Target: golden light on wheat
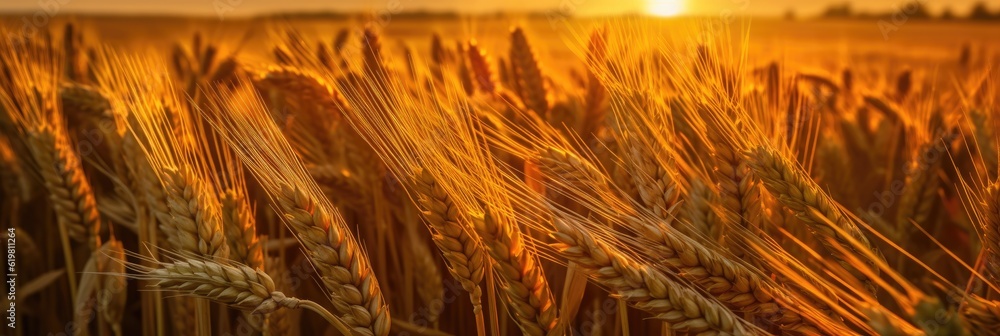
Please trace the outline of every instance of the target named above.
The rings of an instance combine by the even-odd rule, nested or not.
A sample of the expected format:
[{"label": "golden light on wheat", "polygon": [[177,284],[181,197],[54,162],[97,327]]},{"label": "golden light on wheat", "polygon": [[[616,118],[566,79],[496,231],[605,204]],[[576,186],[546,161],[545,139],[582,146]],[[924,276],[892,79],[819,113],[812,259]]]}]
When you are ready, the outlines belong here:
[{"label": "golden light on wheat", "polygon": [[[748,55],[747,25],[719,26],[635,18],[567,24],[564,39],[541,34],[537,24],[504,22],[503,32],[459,37],[436,32],[400,40],[375,23],[320,30],[280,21],[260,25],[262,38],[234,42],[200,31],[167,46],[129,46],[73,22],[23,39],[0,41],[0,219],[16,244],[17,290],[5,302],[18,310],[13,336],[64,332],[75,335],[836,335],[996,335],[1000,330],[1000,205],[998,115],[1000,91],[995,45],[966,44],[938,64],[900,67],[875,62],[810,68]],[[675,17],[694,2],[651,0],[645,11],[655,17]],[[570,52],[552,57],[559,42]]]}]

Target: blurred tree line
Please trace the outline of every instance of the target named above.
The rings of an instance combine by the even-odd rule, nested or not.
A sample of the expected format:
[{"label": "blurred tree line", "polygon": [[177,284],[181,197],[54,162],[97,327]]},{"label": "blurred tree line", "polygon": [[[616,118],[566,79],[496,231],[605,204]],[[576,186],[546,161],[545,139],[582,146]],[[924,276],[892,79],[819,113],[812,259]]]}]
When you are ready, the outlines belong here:
[{"label": "blurred tree line", "polygon": [[[909,19],[929,19],[952,20],[995,21],[1000,21],[1000,11],[994,12],[983,2],[978,2],[974,4],[968,12],[964,13],[957,12],[949,6],[944,7],[939,13],[932,13],[924,4],[925,0],[912,0],[894,11],[878,13],[854,11],[849,3],[845,2],[831,5],[826,8],[820,15],[821,18],[832,18],[869,19],[890,17],[900,11],[904,11],[906,15]],[[795,12],[790,10],[785,13],[785,18],[795,18]]]}]

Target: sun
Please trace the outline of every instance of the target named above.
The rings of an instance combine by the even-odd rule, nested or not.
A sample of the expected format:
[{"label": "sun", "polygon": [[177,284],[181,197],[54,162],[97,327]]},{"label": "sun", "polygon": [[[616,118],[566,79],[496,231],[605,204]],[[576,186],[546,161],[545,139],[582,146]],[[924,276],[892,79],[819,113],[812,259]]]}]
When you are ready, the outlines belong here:
[{"label": "sun", "polygon": [[650,15],[661,17],[673,17],[682,13],[684,9],[683,0],[649,0],[647,10]]}]

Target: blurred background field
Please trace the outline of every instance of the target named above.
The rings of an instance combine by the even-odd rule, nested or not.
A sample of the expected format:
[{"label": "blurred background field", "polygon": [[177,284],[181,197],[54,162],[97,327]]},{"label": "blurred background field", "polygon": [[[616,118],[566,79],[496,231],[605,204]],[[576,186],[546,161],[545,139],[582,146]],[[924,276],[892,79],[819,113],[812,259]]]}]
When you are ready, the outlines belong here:
[{"label": "blurred background field", "polygon": [[[573,54],[586,42],[585,34],[599,22],[607,22],[607,18],[580,18],[563,20],[557,15],[538,14],[530,16],[490,15],[485,16],[421,15],[403,13],[385,18],[356,15],[316,16],[289,16],[250,19],[244,18],[220,20],[215,17],[191,18],[176,17],[70,16],[54,18],[51,24],[58,27],[67,22],[76,22],[86,35],[99,36],[104,43],[114,47],[166,50],[179,41],[186,41],[197,32],[226,48],[236,50],[248,60],[270,61],[269,35],[278,29],[293,28],[310,38],[329,43],[343,29],[359,31],[367,24],[377,25],[385,33],[387,52],[400,54],[405,43],[427,61],[430,47],[428,36],[438,32],[445,40],[462,41],[475,38],[489,50],[504,50],[509,47],[506,38],[511,26],[525,26],[532,36],[545,44],[537,51],[546,59],[562,60],[581,57]],[[668,34],[694,34],[701,26],[725,27],[731,31],[734,45],[740,45],[740,38],[754,41],[745,45],[749,66],[762,66],[772,61],[779,61],[791,68],[814,68],[818,71],[835,71],[853,65],[862,73],[865,67],[874,64],[882,71],[893,73],[908,68],[926,68],[930,71],[955,64],[965,48],[981,63],[1000,61],[996,48],[1000,43],[1000,24],[990,21],[968,21],[910,20],[884,35],[878,21],[891,24],[891,17],[856,19],[733,18],[726,22],[720,17],[707,16],[694,18],[621,17],[613,20],[642,20]],[[0,21],[15,28],[23,25],[23,15],[6,15]],[[557,68],[580,66],[578,62],[560,62],[546,66]]]}]

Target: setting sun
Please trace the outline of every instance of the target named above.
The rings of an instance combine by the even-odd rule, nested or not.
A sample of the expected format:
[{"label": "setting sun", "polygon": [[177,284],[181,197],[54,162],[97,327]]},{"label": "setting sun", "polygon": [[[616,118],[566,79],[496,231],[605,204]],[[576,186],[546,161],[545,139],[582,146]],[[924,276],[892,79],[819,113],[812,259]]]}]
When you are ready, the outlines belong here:
[{"label": "setting sun", "polygon": [[647,10],[650,15],[661,17],[673,17],[681,14],[684,8],[683,0],[650,0]]}]

